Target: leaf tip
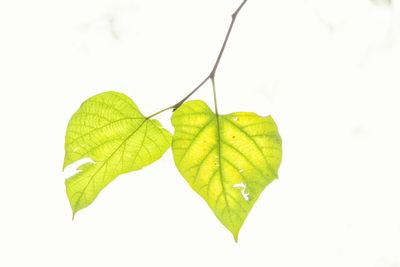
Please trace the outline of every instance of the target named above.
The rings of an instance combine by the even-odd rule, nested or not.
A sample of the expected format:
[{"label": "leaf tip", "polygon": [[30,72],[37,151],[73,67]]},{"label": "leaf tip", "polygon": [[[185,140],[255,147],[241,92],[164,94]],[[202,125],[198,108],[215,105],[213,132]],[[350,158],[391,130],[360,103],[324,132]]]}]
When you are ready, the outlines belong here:
[{"label": "leaf tip", "polygon": [[234,239],[235,243],[238,243],[238,239],[239,231],[241,230],[236,230],[238,231],[231,231],[232,234]]},{"label": "leaf tip", "polygon": [[72,217],[72,221],[74,221],[76,213],[77,213],[77,211],[73,211]]}]

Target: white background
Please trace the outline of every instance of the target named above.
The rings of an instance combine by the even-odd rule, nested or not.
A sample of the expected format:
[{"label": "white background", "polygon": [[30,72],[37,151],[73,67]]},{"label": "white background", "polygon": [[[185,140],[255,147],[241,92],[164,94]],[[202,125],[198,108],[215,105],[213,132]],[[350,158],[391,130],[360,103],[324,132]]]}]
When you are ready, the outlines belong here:
[{"label": "white background", "polygon": [[[69,118],[86,98],[107,90],[121,91],[132,97],[146,115],[153,113],[180,100],[210,72],[230,21],[230,15],[240,2],[232,0],[46,0],[0,0],[0,266],[169,266],[380,267],[400,267],[400,261],[400,13],[400,1],[393,1],[391,6],[366,0],[291,0],[281,1],[249,0],[239,16],[217,75],[219,107],[222,114],[237,111],[254,111],[261,115],[271,114],[278,124],[283,140],[284,155],[279,179],[266,188],[243,226],[237,243],[215,217],[204,201],[191,190],[174,166],[170,150],[156,163],[140,171],[121,176],[108,186],[90,207],[78,213],[74,222],[65,192],[64,179],[74,173],[74,166],[62,173],[64,135]],[[211,88],[208,84],[193,97],[204,99],[212,106]],[[168,112],[157,117],[172,132]]]}]

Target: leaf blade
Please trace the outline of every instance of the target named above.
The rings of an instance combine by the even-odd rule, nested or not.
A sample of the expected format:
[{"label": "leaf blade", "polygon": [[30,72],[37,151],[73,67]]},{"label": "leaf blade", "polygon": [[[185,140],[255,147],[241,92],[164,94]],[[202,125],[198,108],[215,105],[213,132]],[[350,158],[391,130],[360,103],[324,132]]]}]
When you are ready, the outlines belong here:
[{"label": "leaf blade", "polygon": [[196,100],[187,102],[180,107],[172,116],[172,123],[175,129],[172,144],[172,149],[175,163],[179,171],[189,184],[207,203],[221,223],[230,231],[237,240],[240,229],[252,207],[265,187],[276,178],[281,159],[281,140],[275,123],[271,117],[260,117],[254,113],[238,112],[225,115],[215,115],[203,101]]},{"label": "leaf blade", "polygon": [[80,171],[65,181],[67,194],[74,216],[76,212],[90,205],[102,190],[119,175],[140,169],[159,159],[169,147],[171,142],[171,134],[161,126],[159,122],[153,119],[146,118],[131,99],[123,94],[115,92],[106,92],[92,97],[85,101],[71,119],[67,128],[65,148],[64,168],[80,159],[89,158],[95,162],[85,164],[79,167]]}]

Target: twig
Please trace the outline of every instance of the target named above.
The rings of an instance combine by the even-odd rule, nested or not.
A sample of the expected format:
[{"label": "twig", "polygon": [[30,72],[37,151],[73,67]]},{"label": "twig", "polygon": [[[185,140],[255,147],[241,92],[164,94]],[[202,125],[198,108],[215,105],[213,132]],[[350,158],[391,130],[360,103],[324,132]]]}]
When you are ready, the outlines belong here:
[{"label": "twig", "polygon": [[[226,35],[224,41],[217,58],[211,71],[209,75],[196,87],[185,97],[180,101],[173,105],[162,110],[157,112],[147,118],[151,118],[161,113],[170,109],[174,111],[178,108],[189,98],[198,90],[209,80],[211,80],[214,85],[215,81],[215,75],[219,65],[221,59],[226,47],[228,41],[235,22],[237,17],[237,16],[247,1],[248,0],[244,0],[236,10],[231,16],[231,22]],[[213,88],[214,92],[214,96],[215,94],[215,85]]]}]

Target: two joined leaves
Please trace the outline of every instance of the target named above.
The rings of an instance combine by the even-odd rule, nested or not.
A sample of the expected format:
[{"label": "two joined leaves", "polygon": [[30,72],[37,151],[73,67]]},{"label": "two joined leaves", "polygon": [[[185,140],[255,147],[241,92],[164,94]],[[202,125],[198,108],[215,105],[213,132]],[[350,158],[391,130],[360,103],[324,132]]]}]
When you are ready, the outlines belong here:
[{"label": "two joined leaves", "polygon": [[140,169],[159,159],[171,145],[175,163],[179,171],[193,189],[204,199],[220,221],[228,228],[237,240],[239,231],[249,212],[263,190],[276,177],[281,160],[281,140],[276,125],[271,117],[261,117],[253,113],[241,112],[224,115],[215,115],[203,101],[191,101],[185,103],[175,111],[172,117],[172,123],[175,129],[174,136],[164,129],[158,121],[143,116],[131,99],[121,93],[107,92],[88,99],[72,117],[67,128],[64,167],[82,158],[90,158],[95,163],[87,163],[79,167],[80,172],[66,180],[67,194],[74,214],[92,203],[102,189],[120,174]]}]

